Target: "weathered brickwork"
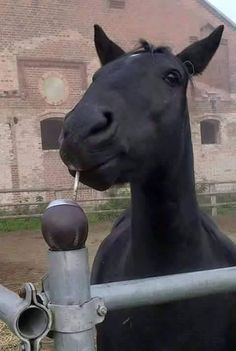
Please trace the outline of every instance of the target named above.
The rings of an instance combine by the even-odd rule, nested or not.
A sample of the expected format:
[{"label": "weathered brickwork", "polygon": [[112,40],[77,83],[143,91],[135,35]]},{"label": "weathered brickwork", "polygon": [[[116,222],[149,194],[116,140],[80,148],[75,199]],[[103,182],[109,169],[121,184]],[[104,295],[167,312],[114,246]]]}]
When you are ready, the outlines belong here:
[{"label": "weathered brickwork", "polygon": [[[72,180],[59,158],[58,151],[52,150],[42,150],[40,121],[47,118],[62,118],[79,100],[86,89],[98,64],[93,43],[93,24],[100,23],[111,37],[126,49],[133,49],[141,36],[157,44],[171,46],[176,53],[187,44],[208,34],[219,24],[225,24],[224,38],[216,55],[205,73],[194,81],[194,87],[189,89],[189,106],[191,117],[194,147],[196,176],[198,180],[219,181],[236,180],[236,48],[235,44],[236,34],[236,27],[226,20],[202,0],[147,0],[125,0],[121,8],[112,8],[109,0],[40,0],[0,1],[1,13],[0,34],[0,162],[1,168],[0,189],[71,187]],[[200,121],[210,118],[220,121],[220,143],[212,145],[201,145],[200,130]],[[46,95],[47,84],[46,79],[51,78],[60,80],[61,85],[60,98]]]}]

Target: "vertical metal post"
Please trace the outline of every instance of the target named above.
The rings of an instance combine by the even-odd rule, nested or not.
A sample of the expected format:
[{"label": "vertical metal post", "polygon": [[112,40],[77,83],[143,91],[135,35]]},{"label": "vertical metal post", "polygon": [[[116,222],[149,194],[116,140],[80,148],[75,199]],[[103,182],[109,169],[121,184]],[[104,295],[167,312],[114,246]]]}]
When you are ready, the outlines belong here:
[{"label": "vertical metal post", "polygon": [[211,198],[212,213],[212,216],[215,217],[217,216],[217,207],[215,206],[216,204],[216,195],[212,195]]},{"label": "vertical metal post", "polygon": [[42,232],[44,237],[50,248],[49,255],[48,293],[50,302],[49,307],[53,316],[53,324],[52,328],[56,351],[95,351],[95,324],[101,321],[97,321],[97,304],[91,299],[90,290],[90,281],[87,249],[84,247],[88,232],[88,226],[87,219],[84,213],[77,203],[73,201],[59,200],[51,202],[43,216],[42,221]]},{"label": "vertical metal post", "polygon": [[66,324],[62,325],[56,318],[53,327],[57,330],[54,333],[55,351],[72,351],[76,350],[83,351],[95,351],[95,337],[93,323],[89,326],[81,319],[79,322],[73,315],[77,308],[91,299],[90,293],[89,272],[87,249],[79,249],[81,250],[67,251],[49,251],[49,285],[50,301],[52,308],[52,312],[56,312],[54,309],[58,306],[69,307],[72,309],[68,311],[64,310],[64,314],[68,313],[68,320],[66,317]]},{"label": "vertical metal post", "polygon": [[[212,215],[213,217],[217,216],[217,212],[216,199],[216,195],[211,195],[210,199],[211,201],[211,209]],[[215,192],[215,184],[211,184],[210,187],[210,193]]]}]

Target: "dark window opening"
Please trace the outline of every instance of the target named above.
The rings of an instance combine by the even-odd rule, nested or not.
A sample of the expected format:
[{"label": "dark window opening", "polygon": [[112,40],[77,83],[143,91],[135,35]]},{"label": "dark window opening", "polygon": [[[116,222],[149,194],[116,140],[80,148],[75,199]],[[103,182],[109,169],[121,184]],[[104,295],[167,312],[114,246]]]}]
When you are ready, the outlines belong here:
[{"label": "dark window opening", "polygon": [[45,150],[54,150],[59,149],[59,141],[58,141],[60,133],[62,128],[63,122],[63,118],[50,118],[40,121],[41,133],[42,149]]},{"label": "dark window opening", "polygon": [[109,0],[109,4],[110,8],[122,9],[125,8],[125,0]]},{"label": "dark window opening", "polygon": [[201,143],[204,144],[216,144],[220,143],[219,133],[219,129],[220,125],[219,121],[211,119],[212,120],[205,120],[200,123],[201,139]]}]

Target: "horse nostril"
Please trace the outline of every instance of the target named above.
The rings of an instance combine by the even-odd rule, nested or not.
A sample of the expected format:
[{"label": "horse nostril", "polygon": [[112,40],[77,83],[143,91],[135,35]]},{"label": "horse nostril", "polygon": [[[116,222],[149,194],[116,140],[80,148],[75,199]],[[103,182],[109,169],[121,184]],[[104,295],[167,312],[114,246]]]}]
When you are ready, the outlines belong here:
[{"label": "horse nostril", "polygon": [[111,126],[109,125],[111,124],[113,119],[113,115],[112,112],[108,111],[104,111],[103,114],[107,121],[107,126]]},{"label": "horse nostril", "polygon": [[113,121],[113,116],[112,112],[106,111],[104,111],[103,114],[104,118],[98,121],[96,125],[91,128],[90,133],[92,135],[94,135],[104,131],[108,129],[111,125]]},{"label": "horse nostril", "polygon": [[113,113],[109,111],[104,111],[103,114],[106,119],[106,129],[108,129],[111,125],[113,121]]}]

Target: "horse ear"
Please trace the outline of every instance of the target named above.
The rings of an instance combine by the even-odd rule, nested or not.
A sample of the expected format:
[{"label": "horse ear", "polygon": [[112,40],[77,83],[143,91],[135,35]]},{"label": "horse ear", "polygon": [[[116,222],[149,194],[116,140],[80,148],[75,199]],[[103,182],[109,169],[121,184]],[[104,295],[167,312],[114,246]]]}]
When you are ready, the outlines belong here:
[{"label": "horse ear", "polygon": [[109,62],[112,61],[121,56],[125,53],[119,46],[109,39],[103,30],[99,25],[95,24],[94,27],[94,38],[96,50],[99,58],[102,65],[104,65]]},{"label": "horse ear", "polygon": [[207,37],[194,43],[186,48],[180,53],[177,55],[186,66],[190,74],[193,75],[201,74],[207,66],[210,61],[214,55],[220,43],[221,38],[223,33],[224,27],[223,25],[220,25]]}]

